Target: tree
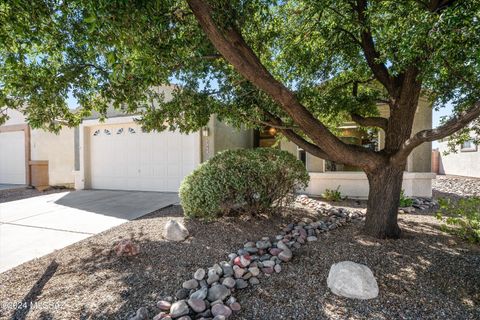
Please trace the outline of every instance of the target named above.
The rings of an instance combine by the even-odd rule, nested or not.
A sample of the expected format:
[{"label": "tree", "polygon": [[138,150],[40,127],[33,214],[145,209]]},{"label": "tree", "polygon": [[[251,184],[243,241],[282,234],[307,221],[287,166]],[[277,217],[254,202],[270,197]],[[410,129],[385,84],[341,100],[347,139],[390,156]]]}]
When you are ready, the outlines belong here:
[{"label": "tree", "polygon": [[[23,111],[33,126],[57,130],[62,125],[76,125],[84,115],[95,109],[104,115],[109,103],[128,112],[140,112],[145,129],[154,130],[178,128],[183,131],[192,131],[204,126],[213,112],[230,124],[256,127],[267,125],[275,127],[286,137],[313,155],[337,162],[360,167],[367,175],[370,186],[365,232],[379,238],[400,236],[397,213],[403,173],[408,155],[420,144],[471,130],[479,131],[480,99],[480,1],[420,0],[415,1],[319,0],[315,1],[299,0],[288,1],[260,0],[245,1],[169,0],[162,1],[58,0],[28,1],[11,0],[0,4],[1,37],[0,62],[1,105]],[[378,152],[345,143],[335,136],[335,126],[349,117],[361,126],[381,128],[386,132],[385,148]],[[421,94],[429,96],[437,109],[449,101],[454,104],[455,113],[437,129],[412,132],[414,114]],[[172,101],[163,102],[155,87],[172,81],[180,84]],[[390,118],[380,118],[375,107],[378,102],[387,103],[390,109]],[[70,94],[77,99],[81,108],[72,113],[65,101]]]}]

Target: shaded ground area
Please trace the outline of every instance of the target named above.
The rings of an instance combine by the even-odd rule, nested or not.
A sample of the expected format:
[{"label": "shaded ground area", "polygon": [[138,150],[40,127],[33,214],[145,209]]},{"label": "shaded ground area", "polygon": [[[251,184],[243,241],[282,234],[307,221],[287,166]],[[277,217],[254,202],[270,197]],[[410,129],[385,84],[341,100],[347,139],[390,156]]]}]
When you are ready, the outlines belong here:
[{"label": "shaded ground area", "polygon": [[[350,225],[343,229],[338,229],[322,236],[318,242],[302,247],[292,263],[286,264],[282,276],[272,277],[263,281],[260,287],[241,292],[238,296],[240,301],[246,301],[241,319],[476,319],[480,318],[480,270],[476,266],[480,265],[480,251],[478,247],[471,246],[438,231],[436,222],[428,216],[402,215],[401,224],[405,233],[404,238],[396,241],[372,239],[361,234],[359,225]],[[332,264],[344,260],[349,260],[368,265],[376,276],[380,290],[379,298],[366,301],[347,299],[333,295],[326,286],[328,271]]]},{"label": "shaded ground area", "polygon": [[[419,319],[474,319],[480,317],[480,269],[480,250],[439,231],[435,219],[429,216],[401,215],[401,223],[406,231],[406,238],[396,241],[378,241],[359,235],[361,225],[351,225],[320,236],[318,242],[304,246],[280,274],[261,279],[259,287],[246,289],[236,295],[243,308],[235,319]],[[185,243],[167,243],[161,237],[164,224],[171,218],[182,219],[180,206],[173,206],[120,226],[34,261],[29,262],[0,275],[0,319],[127,319],[140,306],[148,306],[151,316],[157,313],[155,303],[161,297],[173,295],[197,268],[210,266],[226,258],[226,254],[239,248],[244,241],[277,234],[282,225],[307,215],[314,216],[312,212],[298,209],[284,217],[251,221],[230,218],[212,223],[193,221],[185,222],[192,236]],[[380,298],[368,301],[356,301],[335,297],[326,286],[326,278],[331,264],[343,260],[352,260],[370,266],[379,282]],[[142,254],[132,258],[118,258],[110,252],[115,242],[123,238],[132,238],[140,244]],[[33,301],[32,307],[21,312],[10,307],[21,301]]]}]

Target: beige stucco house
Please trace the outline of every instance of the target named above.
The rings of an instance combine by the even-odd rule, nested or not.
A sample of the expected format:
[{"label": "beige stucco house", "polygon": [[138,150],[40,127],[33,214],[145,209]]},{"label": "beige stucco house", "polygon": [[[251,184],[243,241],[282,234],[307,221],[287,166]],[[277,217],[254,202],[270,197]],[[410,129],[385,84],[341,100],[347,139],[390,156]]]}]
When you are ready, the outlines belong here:
[{"label": "beige stucco house", "polygon": [[[178,132],[143,132],[141,128],[135,121],[135,116],[122,114],[110,109],[103,123],[95,116],[84,120],[80,126],[73,129],[65,128],[57,135],[40,130],[31,130],[20,113],[12,112],[10,120],[0,128],[0,183],[33,184],[32,165],[48,165],[48,184],[53,185],[72,185],[77,189],[103,189],[177,192],[182,179],[191,172],[202,162],[207,160],[219,151],[230,149],[272,145],[275,140],[275,129],[267,128],[261,132],[250,130],[237,130],[219,121],[216,117],[212,116],[207,126],[200,131],[189,134],[182,134]],[[343,195],[358,198],[366,198],[368,194],[368,182],[364,173],[355,168],[349,168],[339,164],[334,164],[306,153],[289,141],[281,141],[279,147],[295,155],[304,162],[312,178],[306,192],[313,195],[320,195],[326,188],[334,189],[339,186]],[[423,144],[410,155],[404,178],[404,187],[406,195],[431,197],[431,179],[435,177],[431,172],[431,144]],[[414,131],[431,128],[431,108],[426,100],[421,100],[414,123]],[[366,141],[365,136],[354,123],[346,123],[342,128],[342,138],[352,143],[362,144]],[[384,134],[380,129],[368,142],[378,149],[383,148]],[[170,99],[173,87],[161,87],[166,99]],[[388,107],[378,106],[382,115],[388,118]]]},{"label": "beige stucco house", "polygon": [[[307,169],[310,175],[311,180],[306,192],[310,194],[317,195],[321,194],[327,189],[336,189],[338,186],[342,195],[352,198],[367,199],[369,187],[366,174],[356,168],[349,167],[324,160],[306,153],[291,142],[287,141],[281,141],[281,148],[294,154],[305,163]],[[431,143],[426,143],[416,148],[408,158],[407,167],[404,173],[403,182],[403,188],[407,196],[428,197],[432,197],[432,181],[435,177],[435,174],[431,172]],[[351,143],[367,145],[372,148],[380,150],[384,147],[385,133],[380,129],[373,135],[373,139],[366,136],[366,133],[359,130],[357,124],[353,123],[346,123],[339,129],[342,129],[342,139]],[[425,99],[420,99],[414,121],[413,132],[417,132],[421,130],[432,128],[432,112],[431,103]],[[387,118],[389,117],[389,108],[385,105],[379,105],[380,115]]]}]

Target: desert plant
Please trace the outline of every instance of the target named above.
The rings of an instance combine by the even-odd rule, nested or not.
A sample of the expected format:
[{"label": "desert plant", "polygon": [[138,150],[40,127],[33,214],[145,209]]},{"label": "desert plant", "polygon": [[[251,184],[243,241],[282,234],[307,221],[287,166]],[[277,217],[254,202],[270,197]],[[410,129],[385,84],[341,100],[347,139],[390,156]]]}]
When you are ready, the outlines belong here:
[{"label": "desert plant", "polygon": [[273,209],[287,205],[293,200],[293,194],[295,190],[305,188],[309,180],[309,176],[303,164],[288,152],[272,148],[258,148],[254,149],[229,150],[219,153],[203,164],[183,180],[179,193],[185,216],[211,219],[224,215],[234,213],[247,213],[253,215],[260,213],[271,213]]},{"label": "desert plant", "polygon": [[340,201],[342,198],[341,192],[339,191],[340,187],[340,185],[335,189],[325,189],[324,193],[322,193],[322,197],[329,201]]},{"label": "desert plant", "polygon": [[436,215],[437,219],[446,222],[442,227],[443,230],[458,235],[467,240],[474,243],[480,243],[480,197],[469,197],[471,198],[466,198],[455,201],[443,198],[438,201],[440,208]]},{"label": "desert plant", "polygon": [[399,207],[403,208],[405,207],[409,207],[413,205],[413,200],[405,195],[404,190],[402,189],[400,194]]}]

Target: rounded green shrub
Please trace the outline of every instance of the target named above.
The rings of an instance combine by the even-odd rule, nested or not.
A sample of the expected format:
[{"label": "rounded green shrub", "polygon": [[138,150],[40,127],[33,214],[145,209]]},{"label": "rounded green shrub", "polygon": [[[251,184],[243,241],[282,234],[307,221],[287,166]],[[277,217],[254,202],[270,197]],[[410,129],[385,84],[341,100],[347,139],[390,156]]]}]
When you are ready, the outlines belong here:
[{"label": "rounded green shrub", "polygon": [[211,219],[224,215],[236,213],[245,213],[253,215],[261,213],[270,213],[275,209],[289,204],[293,199],[294,190],[306,188],[309,181],[309,176],[303,164],[288,152],[272,148],[258,148],[254,149],[229,150],[219,153],[201,165],[197,169],[184,179],[180,187],[179,193],[182,207],[186,216],[193,217]]}]

